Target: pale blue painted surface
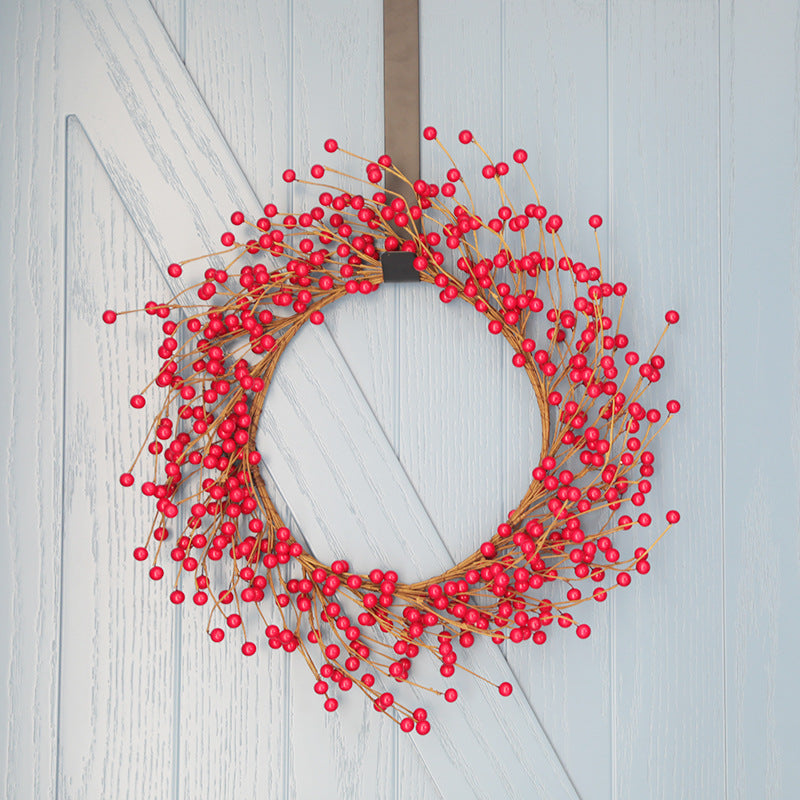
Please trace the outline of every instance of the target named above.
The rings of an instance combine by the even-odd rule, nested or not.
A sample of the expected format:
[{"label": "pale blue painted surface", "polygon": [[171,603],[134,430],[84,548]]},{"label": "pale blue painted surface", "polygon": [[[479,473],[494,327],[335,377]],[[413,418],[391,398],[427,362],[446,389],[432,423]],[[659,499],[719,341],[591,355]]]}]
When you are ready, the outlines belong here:
[{"label": "pale blue painted surface", "polygon": [[[798,282],[800,255],[800,11],[795,4],[620,2],[433,2],[421,0],[422,119],[451,142],[467,126],[498,156],[525,145],[545,203],[576,228],[595,211],[605,216],[604,256],[612,274],[632,287],[626,313],[643,342],[657,338],[665,309],[680,308],[682,321],[661,350],[668,361],[660,400],[678,396],[685,409],[658,444],[658,503],[683,511],[683,521],[654,553],[651,576],[591,613],[592,640],[553,636],[544,649],[509,651],[508,662],[581,798],[791,798],[797,796],[800,705],[794,679],[800,632],[795,620],[800,594],[800,440]],[[133,23],[148,11],[110,3],[121,29],[105,30],[103,5],[86,2],[80,14],[22,3],[2,12],[2,87],[0,248],[12,270],[2,313],[17,326],[2,356],[4,373],[16,369],[2,424],[2,451],[11,453],[0,501],[4,513],[0,581],[11,593],[1,627],[0,770],[8,797],[239,797],[454,797],[444,754],[429,761],[353,697],[338,722],[321,713],[303,667],[265,653],[259,662],[209,651],[195,614],[176,621],[129,561],[131,542],[115,524],[117,511],[136,517],[135,503],[114,488],[112,451],[134,442],[121,388],[84,366],[88,352],[109,370],[126,355],[108,332],[92,329],[92,307],[114,292],[148,298],[160,284],[139,234],[148,219],[172,220],[149,244],[160,260],[205,238],[203,227],[182,234],[176,201],[155,217],[138,190],[114,156],[114,127],[81,88],[70,84],[89,25],[111,41],[105,60],[149,59],[143,47],[128,57],[114,36],[137,41]],[[344,364],[342,398],[355,391],[373,415],[363,449],[373,448],[379,430],[394,449],[432,531],[457,558],[514,502],[537,448],[530,400],[495,345],[461,310],[441,309],[433,293],[383,289],[367,301],[331,311],[328,328]],[[197,218],[207,221],[216,205],[286,197],[279,176],[283,166],[312,164],[330,134],[360,153],[381,148],[379,3],[273,2],[179,4],[165,0],[156,8],[242,171],[213,184],[220,194],[193,197]],[[276,470],[295,520],[320,517]],[[286,387],[301,384],[306,335],[286,365]],[[38,460],[12,422],[30,409]],[[142,272],[143,279],[116,277],[101,265],[122,262]],[[19,538],[22,530],[41,532],[37,559]],[[152,94],[171,121],[169,87]],[[469,753],[477,772],[504,768]],[[104,422],[124,426],[118,441],[105,439]],[[447,417],[426,413],[427,398],[449,409]],[[423,170],[440,168],[430,149],[423,147]],[[528,783],[505,789],[508,796],[531,797]],[[529,769],[544,766],[541,749],[531,749]],[[213,129],[206,118],[195,120],[199,139]],[[144,148],[138,180],[150,185]],[[86,377],[103,384],[102,407]],[[388,496],[389,515],[405,504]],[[62,472],[61,453],[75,460]],[[145,614],[130,612],[144,598]]]}]

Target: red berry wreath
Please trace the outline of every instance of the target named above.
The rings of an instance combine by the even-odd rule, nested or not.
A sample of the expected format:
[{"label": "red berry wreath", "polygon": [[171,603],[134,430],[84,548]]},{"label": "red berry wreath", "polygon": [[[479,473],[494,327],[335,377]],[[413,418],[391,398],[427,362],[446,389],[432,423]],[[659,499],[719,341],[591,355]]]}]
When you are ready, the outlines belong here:
[{"label": "red berry wreath", "polygon": [[[226,269],[207,268],[204,282],[192,288],[199,301],[148,302],[145,312],[164,320],[158,351],[162,364],[154,383],[164,391],[145,447],[153,459],[153,479],[141,483],[141,492],[155,503],[154,523],[134,558],[151,562],[150,577],[161,581],[165,562],[176,570],[170,601],[183,604],[188,590],[195,605],[211,607],[208,629],[212,641],[222,642],[228,629],[240,629],[245,656],[257,651],[254,629],[263,626],[270,648],[301,652],[315,677],[314,689],[332,712],[340,695],[357,686],[405,731],[429,732],[426,710],[400,706],[385,685],[410,680],[416,656],[426,649],[439,658],[441,675],[449,680],[478,634],[497,642],[544,644],[552,621],[586,639],[591,631],[571,614],[584,600],[604,601],[611,586],[628,586],[632,573],[648,573],[650,547],[636,547],[631,557],[622,557],[617,534],[651,526],[651,516],[643,511],[654,471],[650,443],[680,405],[667,402],[666,414],[643,403],[647,388],[660,380],[665,359],[653,352],[644,360],[631,347],[618,319],[628,292],[625,284],[604,282],[600,263],[592,268],[569,257],[559,234],[563,219],[546,211],[528,174],[524,149],[514,152],[514,165],[492,162],[468,130],[460,132],[459,140],[486,155],[483,178],[496,184],[501,204],[493,218],[483,220],[454,161],[442,184],[407,180],[385,155],[366,165],[366,185],[381,183],[385,172],[400,177],[414,194],[414,205],[375,186],[360,196],[321,183],[318,205],[299,215],[281,214],[271,203],[254,223],[237,210],[230,221],[247,234],[222,234]],[[506,337],[514,366],[526,371],[541,410],[542,452],[526,494],[480,548],[446,573],[412,584],[401,583],[402,566],[356,575],[344,559],[323,565],[304,549],[278,515],[260,474],[255,437],[268,389],[279,358],[304,323],[322,324],[325,306],[347,295],[373,292],[389,275],[390,269],[438,287],[443,304],[461,298],[486,318],[489,333]],[[502,180],[511,168],[524,171],[535,203],[514,207]],[[457,699],[457,689],[430,690],[451,702]],[[312,184],[325,178],[325,167],[311,167]],[[133,466],[120,477],[124,486],[134,485]],[[144,393],[131,397],[133,408],[145,407]],[[426,128],[423,137],[441,145],[433,128]],[[173,279],[182,275],[181,263],[167,268]],[[677,312],[666,313],[667,328],[679,320]],[[668,512],[667,529],[680,518],[676,511]],[[592,215],[588,225],[597,230],[602,218]],[[294,170],[285,170],[284,181],[298,180]],[[118,314],[106,310],[103,320],[113,323]],[[324,149],[336,153],[339,145],[330,139]],[[512,686],[502,682],[499,693],[509,695]],[[188,511],[176,525],[181,505]]]}]

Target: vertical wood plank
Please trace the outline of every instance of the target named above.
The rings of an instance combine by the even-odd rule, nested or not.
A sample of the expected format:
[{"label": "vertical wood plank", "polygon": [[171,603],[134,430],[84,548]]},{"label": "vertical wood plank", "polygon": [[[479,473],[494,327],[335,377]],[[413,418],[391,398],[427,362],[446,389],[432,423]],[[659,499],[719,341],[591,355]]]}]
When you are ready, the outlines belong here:
[{"label": "vertical wood plank", "polygon": [[[207,794],[232,800],[257,788],[268,797],[281,798],[295,794],[290,768],[289,698],[286,691],[293,674],[304,673],[304,665],[294,666],[284,652],[271,651],[266,645],[261,621],[245,618],[253,628],[247,636],[259,646],[255,658],[243,658],[240,649],[243,638],[230,634],[221,645],[210,643],[201,614],[187,613],[181,641],[181,673],[185,684],[208,687],[195,698],[190,691],[182,696],[180,726],[180,797],[198,797]],[[285,1],[232,3],[211,1],[203,4],[202,13],[187,14],[185,64],[246,177],[263,203],[273,201],[286,208],[287,193],[279,176],[287,159],[290,111],[289,55],[291,48],[290,7]],[[249,219],[256,219],[260,208],[241,208]],[[228,217],[234,208],[220,208],[221,215]]]},{"label": "vertical wood plank", "polygon": [[[575,261],[597,264],[597,244],[587,220],[595,212],[607,218],[608,186],[607,34],[604,4],[579,2],[548,3],[505,0],[503,11],[503,155],[508,161],[516,147],[524,147],[529,155],[527,166],[545,207],[564,218],[563,239]],[[592,626],[592,637],[582,642],[572,630],[548,629],[548,641],[541,648],[530,642],[507,646],[507,656],[582,799],[611,797],[610,652],[611,604],[632,602],[631,598],[619,594],[603,605],[590,601],[577,608],[575,618]],[[531,474],[527,468],[539,455],[538,431],[527,430],[515,438],[503,468],[509,485],[515,473]],[[521,170],[511,170],[509,186],[516,197],[536,202]],[[510,417],[521,399],[506,385],[506,414]],[[608,269],[605,229],[599,229],[605,268]],[[544,325],[530,333],[537,342],[544,339]],[[509,509],[517,498],[508,497]]]},{"label": "vertical wood plank", "polygon": [[4,606],[0,621],[0,791],[7,797],[52,797],[55,791],[58,690],[58,631],[59,609],[63,377],[61,366],[63,314],[63,204],[64,148],[63,120],[56,120],[59,56],[56,45],[59,10],[49,2],[7,2],[0,5],[0,223],[0,255],[5,289],[0,295],[0,314],[7,325],[0,350],[0,365],[7,384],[0,400],[0,450],[4,462],[0,484],[0,584],[3,588]]},{"label": "vertical wood plank", "polygon": [[[334,137],[344,149],[375,159],[383,152],[383,18],[381,0],[339,2],[329,8],[309,0],[296,0],[292,4],[291,106],[289,164],[305,177],[312,163],[322,163],[364,179],[363,162],[324,152],[323,141]],[[311,692],[312,676],[296,669],[290,690],[293,776],[300,798],[321,791],[344,797],[396,797],[398,775],[396,771],[397,731],[358,694],[343,699],[336,714],[326,714],[318,697]],[[397,329],[391,294],[383,287],[373,297],[341,302],[343,307],[326,310],[326,326],[383,429],[389,436],[393,398],[391,383],[386,380],[391,361],[385,361],[377,331]],[[289,199],[293,210],[301,211],[319,203],[311,187],[295,185]],[[347,553],[351,563],[371,563],[376,556],[353,536],[352,551]],[[302,332],[292,348],[302,353],[303,339],[314,332]],[[287,359],[278,369],[291,378],[293,362]],[[367,192],[362,182],[350,182],[350,191]],[[332,182],[347,188],[348,183],[335,176]],[[335,480],[346,480],[346,476],[337,474]]]},{"label": "vertical wood plank", "polygon": [[662,409],[671,396],[680,399],[684,409],[655,444],[657,500],[648,504],[655,523],[647,530],[636,529],[621,554],[625,557],[638,545],[646,545],[662,529],[666,509],[678,507],[683,520],[651,554],[652,571],[614,599],[613,703],[612,716],[614,791],[618,797],[724,797],[724,741],[723,576],[718,564],[727,547],[722,535],[721,475],[720,302],[717,202],[718,126],[717,7],[710,2],[691,5],[691,11],[655,2],[611,2],[609,6],[610,252],[613,277],[629,285],[625,327],[645,355],[661,333],[667,308],[684,310],[680,325],[671,331],[657,351],[667,360],[661,383],[648,392],[648,402]]},{"label": "vertical wood plank", "polygon": [[[397,297],[398,332],[407,331],[397,352],[396,376],[401,378],[398,415],[398,454],[418,488],[424,506],[441,534],[455,563],[477,548],[505,516],[503,459],[512,442],[497,431],[497,388],[504,380],[505,343],[487,333],[483,318],[461,301],[444,307],[434,286],[404,287]],[[498,3],[462,3],[455,14],[452,4],[420,0],[420,124],[435,127],[466,177],[480,175],[478,151],[458,144],[457,133],[469,127],[491,152],[498,153],[499,132],[491,120],[500,118],[500,103],[490,84],[499,77],[500,40],[499,36],[500,8]],[[439,147],[423,139],[420,152],[421,178],[442,184],[449,163]],[[400,753],[399,766],[403,774],[423,782],[424,776],[411,748]],[[477,202],[487,202],[486,187],[472,177],[471,187]],[[522,425],[530,405],[523,401],[515,416]],[[460,682],[471,680],[465,675],[459,679],[460,702],[468,702],[469,696]]]},{"label": "vertical wood plank", "polygon": [[726,734],[728,795],[733,798],[794,796],[800,779],[800,763],[794,754],[800,729],[800,705],[796,685],[796,661],[800,648],[800,631],[796,619],[800,595],[800,500],[800,381],[795,367],[800,359],[800,328],[796,309],[800,288],[797,267],[800,255],[800,7],[790,2],[769,3],[768,11],[730,0],[722,3],[721,32],[721,196],[723,307],[724,505],[726,600],[725,631],[727,722]]},{"label": "vertical wood plank", "polygon": [[[135,453],[148,424],[131,410],[126,400],[148,382],[158,363],[146,332],[124,317],[110,330],[99,319],[104,308],[140,307],[159,290],[162,282],[147,251],[75,118],[68,122],[66,307],[69,311],[65,327],[65,462],[59,737],[60,757],[59,792],[62,797],[138,796],[167,797],[172,783],[173,673],[175,659],[171,626],[153,622],[163,614],[165,587],[148,586],[147,565],[134,562],[130,554],[137,538],[143,544],[150,526],[149,513],[132,492],[124,490],[115,479]],[[133,348],[141,354],[136,360],[129,357]],[[131,535],[117,536],[121,528]]]}]

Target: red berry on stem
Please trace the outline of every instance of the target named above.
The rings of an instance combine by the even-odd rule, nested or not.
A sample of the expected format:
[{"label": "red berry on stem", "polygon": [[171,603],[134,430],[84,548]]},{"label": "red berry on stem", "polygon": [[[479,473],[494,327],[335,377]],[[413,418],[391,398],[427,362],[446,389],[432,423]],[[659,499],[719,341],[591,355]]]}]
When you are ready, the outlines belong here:
[{"label": "red berry on stem", "polygon": [[551,215],[547,222],[545,227],[546,231],[550,233],[554,233],[558,231],[562,225],[562,218],[558,215]]},{"label": "red berry on stem", "polygon": [[592,215],[589,219],[589,225],[593,228],[597,229],[602,225],[603,221],[601,215]]},{"label": "red berry on stem", "polygon": [[107,324],[112,324],[117,320],[117,315],[115,311],[111,310],[106,310],[102,316],[103,321]]},{"label": "red berry on stem", "polygon": [[336,152],[338,148],[338,144],[336,140],[331,138],[331,139],[326,140],[324,144],[324,148],[327,152],[331,153]]},{"label": "red berry on stem", "polygon": [[503,682],[498,686],[498,690],[501,695],[502,696],[506,697],[511,695],[513,690],[512,685],[508,682]]},{"label": "red berry on stem", "polygon": [[469,144],[473,140],[473,136],[470,131],[465,129],[460,132],[458,136],[459,140],[462,144]]}]

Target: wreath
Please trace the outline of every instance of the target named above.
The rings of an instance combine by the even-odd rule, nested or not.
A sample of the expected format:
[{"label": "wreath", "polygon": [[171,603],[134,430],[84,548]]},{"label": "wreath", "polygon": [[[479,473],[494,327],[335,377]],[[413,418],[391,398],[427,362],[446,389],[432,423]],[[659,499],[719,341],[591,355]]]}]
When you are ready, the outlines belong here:
[{"label": "wreath", "polygon": [[[486,160],[481,177],[494,183],[500,203],[494,216],[484,220],[458,167],[432,127],[424,129],[424,139],[438,143],[451,163],[443,183],[407,179],[386,154],[373,162],[339,148],[335,139],[325,142],[325,150],[365,162],[364,194],[350,193],[325,183],[325,175],[353,177],[320,165],[311,166],[309,181],[286,169],[282,179],[317,186],[319,204],[298,215],[280,213],[273,203],[253,222],[236,210],[230,222],[244,234],[225,232],[204,281],[163,302],[149,301],[142,310],[163,322],[157,350],[162,365],[152,382],[129,401],[136,410],[146,407],[145,391],[163,390],[146,441],[120,482],[133,487],[135,467],[143,455],[151,457],[150,475],[139,487],[155,506],[154,520],[134,558],[150,564],[149,577],[160,582],[170,566],[174,573],[169,600],[210,608],[207,632],[214,643],[236,631],[246,657],[257,652],[255,629],[263,627],[269,648],[302,654],[327,711],[335,711],[341,696],[356,686],[405,732],[428,733],[427,709],[405,707],[386,687],[412,680],[416,658],[426,650],[437,657],[442,678],[451,679],[478,635],[498,644],[546,643],[552,622],[587,639],[591,627],[572,616],[586,600],[604,602],[610,590],[650,571],[650,548],[680,516],[669,510],[663,533],[634,548],[623,534],[651,527],[652,518],[644,509],[654,472],[652,441],[681,406],[673,399],[663,412],[644,403],[646,390],[661,379],[665,359],[654,350],[644,359],[632,348],[619,320],[629,289],[604,280],[597,232],[602,217],[589,217],[597,245],[597,265],[589,266],[570,257],[560,235],[562,217],[547,212],[526,168],[527,152],[515,150],[512,165],[493,161],[469,131],[459,133],[459,142],[477,148]],[[303,324],[321,325],[326,307],[348,295],[369,294],[385,282],[406,280],[434,284],[443,304],[465,300],[485,319],[489,335],[502,335],[510,346],[512,364],[527,373],[541,415],[542,449],[526,493],[477,550],[447,572],[416,583],[402,583],[403,564],[359,575],[344,557],[328,565],[316,559],[281,520],[260,473],[256,433],[277,362]],[[514,205],[503,180],[511,169],[522,169],[531,191],[528,205]],[[410,201],[379,186],[387,174],[402,182]],[[457,688],[422,687],[452,703],[458,698]],[[171,278],[181,277],[185,261],[168,266]],[[678,321],[678,312],[668,311],[665,330]],[[510,683],[496,686],[502,696],[513,692]],[[107,310],[103,321],[114,323],[118,312]]]}]

